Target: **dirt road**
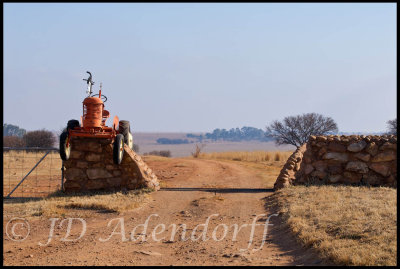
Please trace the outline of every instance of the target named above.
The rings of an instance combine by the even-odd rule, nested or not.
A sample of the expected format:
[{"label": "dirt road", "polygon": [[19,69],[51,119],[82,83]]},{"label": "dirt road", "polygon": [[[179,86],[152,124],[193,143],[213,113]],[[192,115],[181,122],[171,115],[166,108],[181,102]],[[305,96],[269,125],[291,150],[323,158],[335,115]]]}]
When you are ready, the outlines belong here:
[{"label": "dirt road", "polygon": [[[162,190],[150,194],[149,202],[132,211],[121,214],[92,211],[83,218],[87,227],[82,237],[74,242],[64,242],[60,239],[65,237],[67,222],[61,228],[57,225],[60,220],[55,221],[54,235],[49,244],[42,246],[37,244],[47,244],[52,220],[39,218],[29,220],[30,236],[22,242],[16,242],[7,238],[3,229],[4,239],[3,243],[4,247],[3,257],[4,265],[321,265],[322,261],[310,251],[302,249],[279,223],[279,219],[266,206],[266,197],[271,196],[273,182],[267,184],[252,170],[235,163],[205,160],[179,159],[170,159],[166,161],[149,161],[148,163],[162,181]],[[83,224],[78,220],[73,220],[69,239],[77,239],[83,230]],[[147,231],[143,230],[147,219],[148,221]],[[263,235],[268,221],[268,231]],[[4,228],[8,221],[5,217]],[[258,225],[252,226],[253,221]]]}]

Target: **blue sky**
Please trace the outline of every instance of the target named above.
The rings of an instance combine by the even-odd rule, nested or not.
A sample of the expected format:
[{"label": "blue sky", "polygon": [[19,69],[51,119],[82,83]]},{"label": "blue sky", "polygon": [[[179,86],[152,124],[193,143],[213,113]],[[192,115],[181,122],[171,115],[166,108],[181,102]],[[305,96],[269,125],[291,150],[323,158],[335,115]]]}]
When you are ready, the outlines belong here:
[{"label": "blue sky", "polygon": [[396,4],[362,3],[358,4],[264,3],[199,3],[191,4],[165,3],[75,3],[49,4],[5,3],[3,7],[4,22],[3,45],[4,107],[3,122],[17,125],[28,130],[41,129],[60,130],[69,119],[79,119],[82,113],[82,102],[85,97],[87,70],[92,72],[95,93],[101,81],[108,100],[105,104],[111,115],[110,126],[114,115],[131,122],[133,131],[202,132],[220,128],[250,126],[262,128],[274,120],[280,120],[287,116],[311,112],[319,113],[334,118],[341,132],[378,132],[386,130],[386,121],[395,118],[397,109],[396,74]]}]

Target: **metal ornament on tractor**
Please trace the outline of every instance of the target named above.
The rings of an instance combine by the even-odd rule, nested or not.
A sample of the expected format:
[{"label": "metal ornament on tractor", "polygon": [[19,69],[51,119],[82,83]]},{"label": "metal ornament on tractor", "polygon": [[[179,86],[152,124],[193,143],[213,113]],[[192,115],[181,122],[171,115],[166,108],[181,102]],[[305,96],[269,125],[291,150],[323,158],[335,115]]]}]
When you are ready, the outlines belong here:
[{"label": "metal ornament on tractor", "polygon": [[110,117],[110,112],[104,109],[104,104],[107,100],[107,96],[101,94],[102,88],[100,83],[100,89],[98,94],[92,94],[92,85],[94,85],[91,74],[88,70],[89,78],[83,80],[87,81],[88,88],[86,92],[88,95],[83,102],[83,114],[81,117],[81,122],[73,119],[68,121],[66,130],[60,135],[60,158],[65,161],[69,159],[71,148],[71,138],[75,137],[102,138],[107,139],[111,139],[113,146],[113,160],[115,164],[120,164],[124,154],[124,143],[128,144],[129,148],[133,149],[133,143],[132,136],[130,132],[130,126],[129,121],[119,120],[118,116],[114,116],[112,128],[105,125],[106,120]]}]

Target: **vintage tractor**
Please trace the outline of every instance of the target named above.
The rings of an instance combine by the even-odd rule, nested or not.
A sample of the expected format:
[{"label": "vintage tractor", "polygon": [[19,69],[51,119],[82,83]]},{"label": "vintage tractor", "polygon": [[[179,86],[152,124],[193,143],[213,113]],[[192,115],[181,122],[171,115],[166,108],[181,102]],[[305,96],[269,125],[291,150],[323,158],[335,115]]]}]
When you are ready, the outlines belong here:
[{"label": "vintage tractor", "polygon": [[124,152],[124,143],[126,143],[132,150],[133,146],[132,136],[130,132],[130,126],[129,121],[120,121],[117,116],[114,117],[112,127],[105,126],[105,122],[110,116],[110,112],[104,109],[104,104],[107,100],[107,96],[101,95],[102,88],[100,83],[100,89],[98,94],[92,94],[92,85],[94,85],[91,74],[88,70],[89,79],[84,79],[87,83],[88,87],[87,91],[88,97],[85,98],[83,102],[83,114],[81,117],[81,123],[77,120],[68,120],[67,127],[60,136],[60,155],[62,160],[68,160],[71,152],[71,138],[75,136],[76,137],[99,138],[110,139],[113,144],[113,160],[115,164],[120,164],[122,160]]}]

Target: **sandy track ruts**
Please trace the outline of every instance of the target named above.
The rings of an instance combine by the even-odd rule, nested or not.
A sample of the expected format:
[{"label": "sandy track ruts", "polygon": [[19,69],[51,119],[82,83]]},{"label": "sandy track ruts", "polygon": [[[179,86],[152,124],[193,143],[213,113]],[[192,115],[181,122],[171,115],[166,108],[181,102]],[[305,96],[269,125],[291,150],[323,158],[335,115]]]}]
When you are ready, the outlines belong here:
[{"label": "sandy track ruts", "polygon": [[[91,213],[90,217],[86,217],[87,229],[86,233],[78,242],[61,242],[60,238],[64,236],[66,229],[57,228],[55,236],[50,244],[44,247],[37,245],[47,241],[50,224],[49,219],[30,219],[31,235],[23,243],[4,239],[3,265],[320,265],[324,263],[311,251],[302,249],[280,224],[279,219],[272,217],[264,245],[259,251],[252,250],[261,247],[264,225],[257,226],[254,233],[253,240],[248,250],[252,222],[256,215],[265,214],[256,224],[264,224],[268,216],[276,212],[269,212],[265,205],[266,197],[272,194],[271,189],[265,189],[265,183],[250,170],[235,163],[206,160],[173,159],[166,161],[149,161],[149,165],[163,181],[162,189],[152,194],[149,202],[137,209],[119,215],[114,213]],[[189,238],[196,226],[204,223],[211,214],[219,214],[210,218],[206,237],[207,241],[181,240],[182,229],[179,229],[171,242],[172,224],[180,225],[185,224],[187,228],[183,238]],[[144,223],[151,214],[159,214],[150,218],[146,242],[129,240],[133,228]],[[117,219],[107,228],[110,219],[123,218],[127,242],[121,242],[122,235],[115,235],[106,242],[99,242],[100,238],[105,239],[109,237],[117,224]],[[157,239],[166,237],[158,242],[153,240],[151,233],[158,224],[164,224],[167,230],[156,236]],[[233,241],[234,224],[240,225],[247,224],[237,234],[236,241]],[[212,237],[213,230],[220,224],[215,233],[216,239],[222,239],[225,224],[227,228],[226,236],[221,241],[215,241]],[[72,229],[71,237],[78,236],[81,230],[77,222]],[[200,237],[202,229],[198,228],[195,238]],[[139,236],[142,228],[137,228],[134,236]],[[9,219],[5,218],[4,227]],[[120,231],[119,226],[116,231]]]}]

